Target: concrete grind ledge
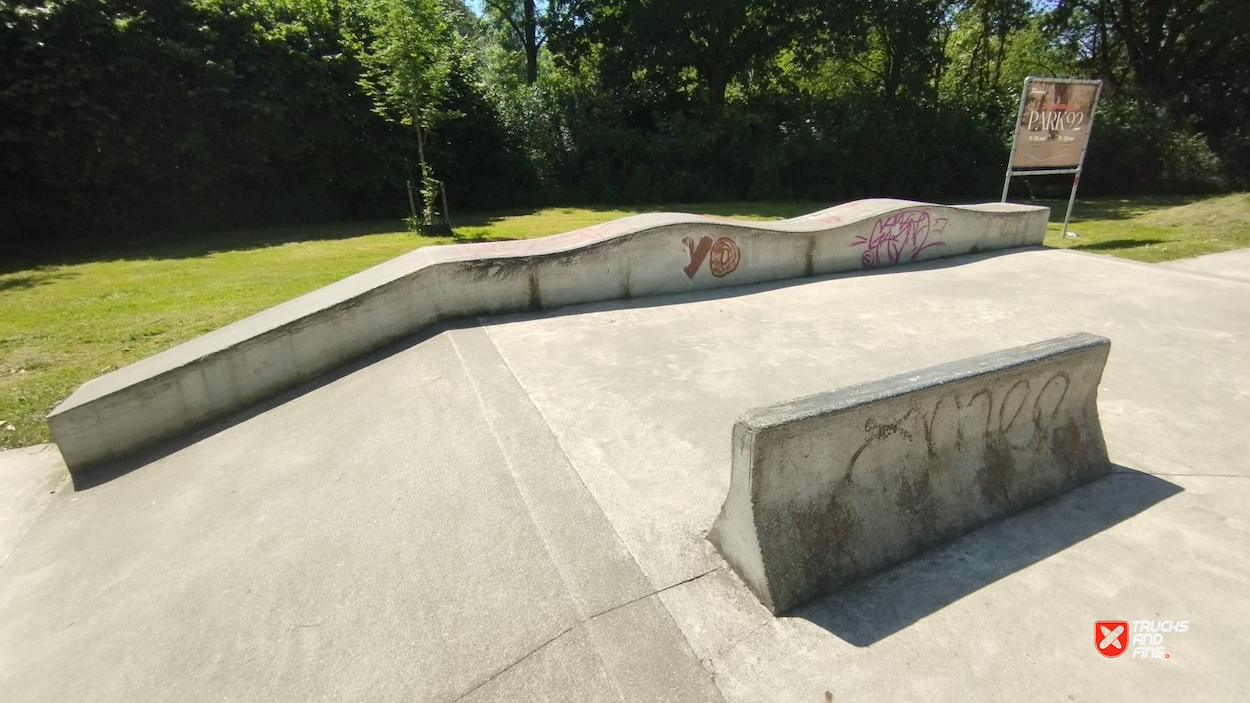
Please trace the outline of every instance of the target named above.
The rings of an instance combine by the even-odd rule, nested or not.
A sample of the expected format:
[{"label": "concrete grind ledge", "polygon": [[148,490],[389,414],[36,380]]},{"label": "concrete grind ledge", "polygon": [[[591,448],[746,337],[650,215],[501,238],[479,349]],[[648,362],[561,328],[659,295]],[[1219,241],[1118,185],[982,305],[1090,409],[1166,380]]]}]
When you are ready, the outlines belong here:
[{"label": "concrete grind ledge", "polygon": [[1048,208],[998,203],[962,206],[941,206],[898,200],[861,200],[786,221],[747,223],[672,213],[638,215],[555,236],[537,239],[422,248],[83,384],[48,416],[51,433],[71,473],[79,474],[205,426],[440,321],[857,270],[996,249],[1041,244],[1049,212]]},{"label": "concrete grind ledge", "polygon": [[733,430],[731,489],[708,537],[764,605],[776,615],[941,543],[1109,473],[1111,469],[1097,411],[1097,391],[1111,343],[1105,338],[1080,333],[748,411],[739,418]]}]

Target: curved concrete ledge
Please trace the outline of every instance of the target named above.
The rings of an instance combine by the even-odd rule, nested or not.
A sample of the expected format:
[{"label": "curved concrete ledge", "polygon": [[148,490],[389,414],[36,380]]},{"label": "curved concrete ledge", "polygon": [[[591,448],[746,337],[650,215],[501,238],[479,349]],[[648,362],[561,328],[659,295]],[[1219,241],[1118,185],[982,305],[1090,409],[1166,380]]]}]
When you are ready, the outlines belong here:
[{"label": "curved concrete ledge", "polygon": [[996,203],[953,207],[879,199],[853,202],[794,219],[763,223],[747,223],[672,213],[638,215],[560,235],[538,239],[422,248],[86,383],[49,415],[50,431],[72,473],[80,473],[193,430],[328,371],[352,359],[445,320],[857,270],[996,249],[1041,244],[1048,216],[1048,208]]},{"label": "curved concrete ledge", "polygon": [[734,428],[730,492],[708,537],[766,607],[778,614],[942,542],[1064,492],[1112,471],[1096,408],[1098,386],[1111,344],[1106,338],[1080,333],[748,411],[738,419]]}]

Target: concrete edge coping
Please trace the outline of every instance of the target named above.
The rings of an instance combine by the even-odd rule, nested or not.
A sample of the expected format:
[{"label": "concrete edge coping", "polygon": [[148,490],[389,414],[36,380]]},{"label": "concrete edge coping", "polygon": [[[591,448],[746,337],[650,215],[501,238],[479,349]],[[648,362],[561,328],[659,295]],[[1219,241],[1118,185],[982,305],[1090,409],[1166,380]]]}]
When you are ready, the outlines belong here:
[{"label": "concrete edge coping", "polygon": [[908,394],[951,383],[1043,362],[1096,347],[1111,345],[1108,338],[1083,332],[1078,332],[1060,337],[929,367],[916,372],[906,373],[751,409],[742,414],[737,421],[750,431],[761,431],[803,420],[839,414],[877,400]]},{"label": "concrete edge coping", "polygon": [[[1030,212],[1047,208],[1009,203],[990,203],[967,205],[936,205],[896,199],[867,199],[844,204],[798,217],[774,221],[752,222],[678,213],[649,213],[622,218],[561,234],[526,240],[510,240],[506,243],[542,243],[541,247],[525,247],[513,252],[496,252],[489,256],[474,256],[485,243],[432,246],[417,249],[158,353],[88,381],[55,408],[51,414],[57,414],[92,401],[142,380],[149,380],[164,372],[175,371],[185,364],[199,360],[259,336],[250,328],[263,327],[260,334],[296,324],[313,314],[349,303],[357,296],[407,277],[429,266],[444,263],[480,262],[560,254],[636,235],[651,230],[685,224],[720,225],[744,231],[755,230],[805,234],[844,227],[898,209],[918,206],[997,213]],[[599,227],[605,230],[601,237],[575,240],[572,235],[591,233]],[[848,216],[835,226],[820,219],[843,214]]]}]

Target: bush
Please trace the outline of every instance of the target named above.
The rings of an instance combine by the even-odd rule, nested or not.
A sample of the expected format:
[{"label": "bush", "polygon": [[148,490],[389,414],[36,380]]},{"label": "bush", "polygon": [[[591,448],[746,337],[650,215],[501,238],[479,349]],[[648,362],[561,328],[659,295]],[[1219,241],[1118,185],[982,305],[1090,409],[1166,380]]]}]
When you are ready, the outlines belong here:
[{"label": "bush", "polygon": [[[343,42],[339,17],[277,4],[273,13],[248,0],[167,0],[139,12],[129,0],[74,0],[31,13],[0,2],[0,187],[6,206],[0,208],[0,252],[31,252],[66,245],[152,236],[193,236],[195,232],[231,226],[403,217],[408,209],[404,183],[418,156],[414,131],[384,121],[358,84],[363,69]],[[445,109],[456,115],[431,136],[430,152],[455,208],[507,206],[534,196],[532,168],[516,151],[468,66],[453,75]]]},{"label": "bush", "polygon": [[1098,107],[1080,190],[1083,195],[1197,193],[1216,192],[1227,188],[1221,161],[1192,123],[1173,116],[1164,108],[1132,97],[1118,96],[1104,100]]}]

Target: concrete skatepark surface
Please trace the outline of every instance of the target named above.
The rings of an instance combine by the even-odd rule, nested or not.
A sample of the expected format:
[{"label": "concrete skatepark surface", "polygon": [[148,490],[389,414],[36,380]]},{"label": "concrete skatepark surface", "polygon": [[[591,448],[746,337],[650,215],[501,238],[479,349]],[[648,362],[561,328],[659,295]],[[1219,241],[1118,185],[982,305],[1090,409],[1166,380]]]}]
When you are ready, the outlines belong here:
[{"label": "concrete skatepark surface", "polygon": [[1238,250],[1167,262],[1158,265],[1177,270],[1182,270],[1197,274],[1250,282],[1250,249]]},{"label": "concrete skatepark surface", "polygon": [[[1032,249],[994,256],[976,255],[877,273],[838,275],[498,317],[434,329],[189,439],[179,448],[72,487],[45,461],[24,485],[49,497],[16,502],[0,577],[0,690],[5,701],[99,700],[754,701],[999,700],[1244,700],[1250,697],[1250,520],[1250,369],[1250,284],[1227,275],[1131,262],[1067,251]],[[729,487],[730,427],[743,410],[1078,331],[1113,339],[1098,404],[1114,473],[1040,506],[987,527],[774,619],[705,540]],[[1089,636],[1096,620],[1188,620],[1188,632],[1165,635],[1167,659],[1103,658]],[[3,460],[6,487],[16,458]]]}]

